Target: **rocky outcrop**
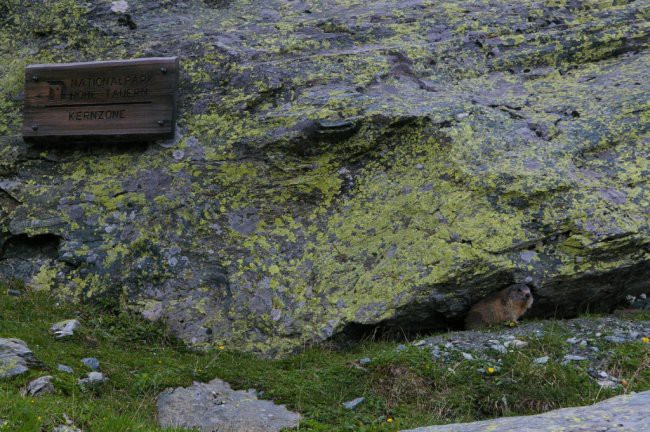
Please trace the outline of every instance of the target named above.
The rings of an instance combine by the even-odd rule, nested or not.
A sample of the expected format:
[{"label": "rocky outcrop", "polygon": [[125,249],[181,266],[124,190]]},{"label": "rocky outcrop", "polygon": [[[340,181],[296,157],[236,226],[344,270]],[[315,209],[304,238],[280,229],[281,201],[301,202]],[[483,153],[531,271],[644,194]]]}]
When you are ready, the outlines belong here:
[{"label": "rocky outcrop", "polygon": [[216,378],[208,383],[195,383],[187,388],[166,389],[157,399],[158,419],[161,427],[172,427],[197,428],[201,431],[221,431],[276,432],[297,427],[301,416],[288,410],[282,405],[277,405],[270,401],[258,400],[256,390],[240,391],[235,391],[231,389],[229,384]]},{"label": "rocky outcrop", "polygon": [[650,429],[650,414],[647,409],[650,399],[650,391],[641,393],[618,396],[593,405],[581,407],[560,409],[533,416],[510,417],[471,423],[455,424],[440,426],[433,426],[414,429],[405,432],[476,432],[490,430],[496,430],[505,432],[550,431],[562,430],[567,432],[582,431],[612,431],[616,430],[627,431],[644,431]]},{"label": "rocky outcrop", "polygon": [[[488,293],[519,281],[535,285],[533,315],[571,316],[583,308],[609,309],[624,298],[647,290],[650,284],[648,189],[648,26],[641,1],[602,2],[470,1],[313,2],[269,0],[250,2],[181,2],[127,1],[129,20],[102,1],[52,0],[42,9],[22,0],[11,0],[0,5],[0,43],[9,48],[0,53],[0,192],[0,274],[27,279],[33,287],[78,300],[106,298],[165,322],[183,339],[197,345],[221,344],[274,356],[346,331],[379,325],[426,329],[461,321],[469,306]],[[166,55],[180,56],[179,125],[176,139],[151,143],[26,146],[19,137],[23,72],[25,64]]]}]

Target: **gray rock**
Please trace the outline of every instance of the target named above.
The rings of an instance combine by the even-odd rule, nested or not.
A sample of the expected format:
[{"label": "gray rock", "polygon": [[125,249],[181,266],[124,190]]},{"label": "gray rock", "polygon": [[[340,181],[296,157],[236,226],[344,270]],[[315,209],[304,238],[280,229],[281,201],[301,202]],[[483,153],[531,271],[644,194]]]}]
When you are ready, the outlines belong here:
[{"label": "gray rock", "polygon": [[465,360],[473,360],[474,358],[472,354],[463,352],[462,351],[462,355]]},{"label": "gray rock", "polygon": [[9,296],[18,297],[22,296],[22,291],[17,290],[13,289],[9,289],[8,288],[7,293]]},{"label": "gray rock", "polygon": [[40,367],[41,363],[34,355],[25,342],[19,339],[8,338],[0,338],[0,379],[14,376],[22,374],[28,371],[30,367]]},{"label": "gray rock", "polygon": [[508,341],[504,343],[505,346],[509,348],[513,348],[518,349],[524,348],[528,346],[528,342],[516,339],[513,340],[509,341]]},{"label": "gray rock", "polygon": [[69,319],[54,324],[50,329],[50,332],[53,333],[56,338],[61,338],[71,336],[73,335],[75,330],[77,330],[80,326],[79,320],[73,319]]},{"label": "gray rock", "polygon": [[548,356],[544,356],[535,359],[532,361],[536,364],[545,364],[548,362],[549,358]]},{"label": "gray rock", "polygon": [[83,388],[87,389],[91,389],[100,387],[104,383],[108,380],[102,373],[98,372],[89,372],[87,377],[78,379],[77,383]]},{"label": "gray rock", "polygon": [[91,358],[85,358],[81,359],[81,362],[88,368],[94,371],[99,371],[100,367],[100,363],[98,359],[93,357],[89,357]]},{"label": "gray rock", "polygon": [[[538,286],[530,316],[569,316],[588,298],[590,310],[599,311],[650,288],[648,244],[647,201],[650,185],[636,179],[646,174],[645,111],[649,88],[645,1],[600,2],[586,12],[582,1],[517,3],[501,0],[462,2],[467,14],[450,9],[445,1],[401,2],[397,0],[336,2],[336,7],[302,7],[311,2],[166,1],[164,14],[155,0],[130,1],[128,11],[140,24],[136,33],[119,25],[106,0],[87,0],[46,38],[32,30],[51,18],[48,7],[28,7],[42,2],[13,1],[0,29],[0,41],[11,36],[13,49],[2,57],[19,65],[33,47],[50,54],[53,62],[82,60],[77,44],[60,44],[60,40],[84,40],[84,51],[103,58],[114,58],[113,41],[119,38],[122,57],[179,53],[193,62],[178,90],[178,112],[184,123],[173,140],[149,146],[144,142],[118,149],[110,145],[53,147],[42,152],[19,139],[23,96],[16,84],[0,91],[0,277],[18,277],[63,299],[93,300],[124,292],[123,307],[150,310],[151,302],[160,302],[156,313],[184,341],[201,346],[216,344],[278,356],[356,328],[384,323],[393,328],[445,327],[451,319],[460,319],[476,299],[529,275]],[[0,68],[0,83],[16,83],[24,78],[18,67]],[[170,254],[172,247],[188,253]]]},{"label": "gray rock", "polygon": [[355,408],[365,400],[365,398],[363,397],[359,397],[352,400],[344,402],[342,405],[347,409],[351,410]]},{"label": "gray rock", "polygon": [[507,350],[505,346],[500,344],[491,344],[489,347],[493,350],[503,354],[507,353]]},{"label": "gray rock", "polygon": [[83,432],[82,430],[74,426],[68,425],[58,425],[53,428],[53,432]]},{"label": "gray rock", "polygon": [[72,374],[74,373],[74,369],[66,365],[60,364],[57,366],[57,370],[67,373]]},{"label": "gray rock", "polygon": [[227,382],[216,379],[208,383],[200,383],[196,382],[191,386],[186,388],[180,387],[173,389],[167,389],[160,394],[157,400],[158,418],[159,424],[163,427],[173,427],[196,428],[203,432],[222,431],[277,432],[284,428],[294,428],[298,426],[300,415],[289,411],[282,405],[277,405],[270,401],[258,400],[255,390],[241,391],[232,390]]},{"label": "gray rock", "polygon": [[639,393],[619,396],[588,406],[555,410],[542,414],[531,416],[508,417],[477,422],[424,427],[401,432],[482,432],[487,431],[510,432],[522,432],[561,431],[565,432],[602,431],[618,431],[641,432],[650,430],[650,410],[647,409],[650,404],[650,391]]},{"label": "gray rock", "polygon": [[603,338],[609,342],[616,343],[618,343],[617,344],[626,342],[626,338],[619,336],[609,335],[611,336],[606,336]]},{"label": "gray rock", "polygon": [[51,376],[42,376],[30,382],[20,393],[24,396],[40,396],[54,392],[54,386],[51,381],[53,377]]},{"label": "gray rock", "polygon": [[561,364],[564,365],[574,361],[584,361],[588,360],[588,358],[583,356],[578,355],[574,355],[568,354],[569,355],[565,355],[563,360]]},{"label": "gray rock", "polygon": [[364,358],[359,359],[359,363],[362,365],[366,365],[370,363],[371,363],[372,360],[370,358],[366,357]]}]

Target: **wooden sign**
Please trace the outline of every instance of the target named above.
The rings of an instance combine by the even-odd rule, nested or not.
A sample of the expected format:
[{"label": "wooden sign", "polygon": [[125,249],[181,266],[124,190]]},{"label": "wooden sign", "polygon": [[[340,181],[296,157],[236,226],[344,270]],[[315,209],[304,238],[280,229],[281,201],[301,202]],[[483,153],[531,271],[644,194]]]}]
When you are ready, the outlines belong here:
[{"label": "wooden sign", "polygon": [[92,140],[103,137],[114,139],[151,139],[173,135],[175,124],[175,98],[178,76],[178,58],[172,57],[83,63],[30,65],[26,68],[23,137],[27,140],[47,141]]}]

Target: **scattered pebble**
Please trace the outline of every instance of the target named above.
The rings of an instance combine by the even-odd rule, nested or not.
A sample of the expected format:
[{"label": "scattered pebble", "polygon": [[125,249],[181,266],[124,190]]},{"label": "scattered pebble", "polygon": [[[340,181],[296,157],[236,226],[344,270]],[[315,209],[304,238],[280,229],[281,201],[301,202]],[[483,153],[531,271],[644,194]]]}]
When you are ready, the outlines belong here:
[{"label": "scattered pebble", "polygon": [[463,355],[464,359],[469,360],[473,360],[474,358],[471,354],[463,352],[462,353],[462,357]]},{"label": "scattered pebble", "polygon": [[70,367],[66,365],[60,364],[57,366],[57,370],[67,373],[72,374],[74,373],[74,370]]},{"label": "scattered pebble", "polygon": [[564,361],[563,359],[562,365],[565,365],[572,361],[583,361],[588,360],[587,358],[582,356],[576,355],[571,355],[569,354],[564,356]]},{"label": "scattered pebble", "polygon": [[90,372],[86,378],[78,379],[78,384],[82,387],[90,388],[95,387],[107,381],[107,379],[102,373],[98,372]]},{"label": "scattered pebble", "polygon": [[399,352],[406,350],[408,348],[405,345],[401,344],[396,347],[396,351]]},{"label": "scattered pebble", "polygon": [[35,397],[44,395],[49,394],[54,392],[54,387],[52,383],[52,376],[42,376],[30,382],[20,393],[24,396],[33,396]]},{"label": "scattered pebble", "polygon": [[111,4],[111,11],[115,13],[125,13],[128,9],[128,5],[127,1],[123,0],[119,0],[117,1],[113,1]]},{"label": "scattered pebble", "polygon": [[366,365],[370,363],[371,361],[371,359],[367,357],[359,359],[359,363],[362,365]]},{"label": "scattered pebble", "polygon": [[545,356],[537,358],[532,361],[536,364],[545,364],[548,362],[549,358],[548,356]]},{"label": "scattered pebble", "polygon": [[74,319],[69,319],[56,323],[50,328],[50,332],[53,333],[56,338],[61,338],[73,335],[75,330],[77,330],[80,326],[79,320]]},{"label": "scattered pebble", "polygon": [[528,346],[528,342],[522,341],[523,340],[513,339],[515,340],[508,341],[504,344],[506,347],[511,348],[520,349],[524,348]]},{"label": "scattered pebble", "polygon": [[365,399],[364,397],[361,397],[345,402],[342,404],[346,409],[350,409],[351,411],[353,409],[363,402]]},{"label": "scattered pebble", "polygon": [[85,358],[81,359],[81,361],[85,366],[94,371],[98,371],[100,367],[100,363],[98,359],[93,357],[89,358]]}]

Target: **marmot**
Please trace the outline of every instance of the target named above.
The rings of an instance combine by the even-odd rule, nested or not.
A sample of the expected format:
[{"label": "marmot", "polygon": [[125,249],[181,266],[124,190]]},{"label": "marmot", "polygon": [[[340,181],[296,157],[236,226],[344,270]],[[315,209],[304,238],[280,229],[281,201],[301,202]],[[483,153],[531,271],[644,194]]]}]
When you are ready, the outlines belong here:
[{"label": "marmot", "polygon": [[514,284],[502,290],[492,294],[475,304],[470,310],[466,318],[465,323],[467,329],[474,329],[484,327],[503,322],[517,322],[518,318],[522,316],[533,303],[533,298],[528,286],[524,284]]}]

